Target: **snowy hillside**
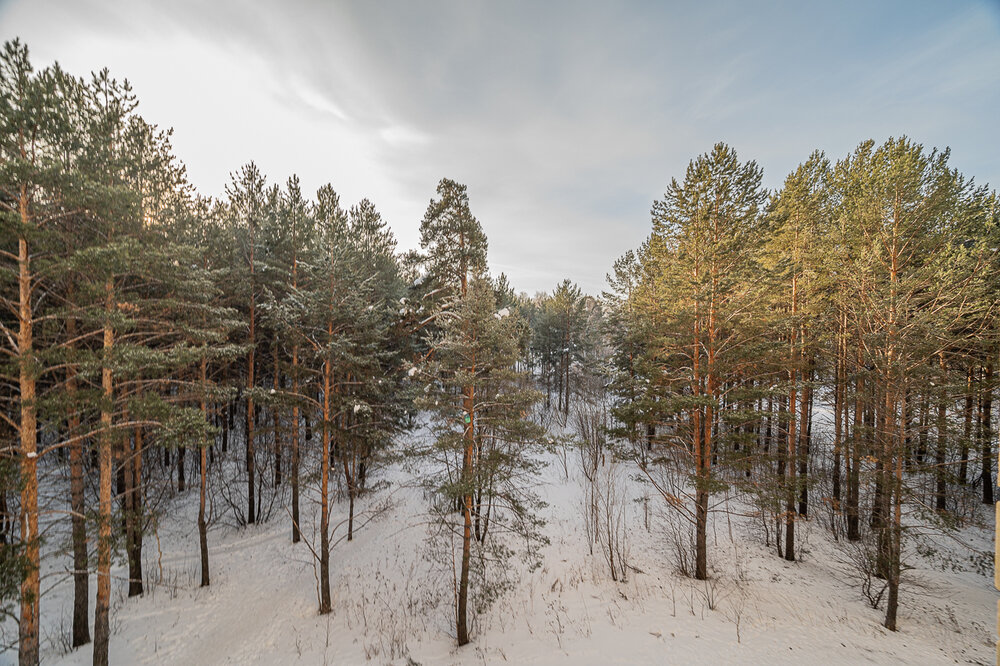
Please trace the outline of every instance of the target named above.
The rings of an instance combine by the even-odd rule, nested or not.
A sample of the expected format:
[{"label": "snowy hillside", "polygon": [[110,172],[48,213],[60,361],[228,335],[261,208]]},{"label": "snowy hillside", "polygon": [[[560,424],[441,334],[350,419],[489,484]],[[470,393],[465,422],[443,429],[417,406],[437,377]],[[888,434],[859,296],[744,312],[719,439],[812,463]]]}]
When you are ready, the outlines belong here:
[{"label": "snowy hillside", "polygon": [[[355,541],[343,541],[346,501],[335,504],[332,558],[333,614],[317,615],[316,576],[308,544],[291,545],[287,516],[277,513],[267,524],[240,530],[220,525],[211,530],[212,586],[198,588],[197,490],[176,496],[145,549],[145,568],[151,583],[144,598],[125,599],[124,566],[116,566],[112,618],[111,664],[384,664],[535,664],[760,663],[993,663],[995,593],[988,572],[973,572],[968,550],[951,538],[938,539],[936,552],[911,558],[916,566],[903,589],[900,631],[892,634],[881,626],[882,612],[869,608],[850,576],[838,546],[818,523],[803,524],[802,562],[786,563],[752,537],[750,519],[716,512],[709,532],[713,580],[701,583],[674,573],[660,505],[651,497],[648,532],[641,503],[627,503],[628,581],[612,583],[607,565],[598,555],[590,556],[583,532],[583,492],[578,455],[569,452],[567,479],[560,456],[548,453],[539,491],[549,504],[544,513],[549,540],[540,569],[529,573],[515,560],[503,566],[518,567],[517,584],[474,622],[472,644],[455,648],[451,573],[435,563],[427,547],[427,501],[412,472],[394,466],[383,473],[388,486],[361,501]],[[64,574],[69,556],[51,556],[45,564],[42,637],[42,662],[53,664],[90,664],[90,646],[67,654],[72,583]],[[969,528],[959,536],[978,550],[989,550],[989,531]],[[617,477],[633,500],[641,494],[622,466]],[[305,511],[315,513],[311,498]]]}]

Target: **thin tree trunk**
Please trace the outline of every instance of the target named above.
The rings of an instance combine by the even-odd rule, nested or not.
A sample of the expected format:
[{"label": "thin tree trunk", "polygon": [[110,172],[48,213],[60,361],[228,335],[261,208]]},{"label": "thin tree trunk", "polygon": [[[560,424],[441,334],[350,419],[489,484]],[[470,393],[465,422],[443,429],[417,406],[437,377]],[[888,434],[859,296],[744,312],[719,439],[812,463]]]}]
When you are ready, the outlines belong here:
[{"label": "thin tree trunk", "polygon": [[[98,542],[97,588],[95,614],[93,665],[98,666],[107,666],[109,658],[110,625],[109,627],[111,546],[112,528],[112,500],[111,496],[112,474],[112,427],[113,391],[111,362],[114,340],[113,330],[106,324],[103,331],[103,356],[102,383],[103,401],[100,418],[101,430],[98,449],[99,467],[99,519]],[[110,278],[106,284],[105,314],[109,319],[114,308],[114,291]]]},{"label": "thin tree trunk", "polygon": [[[467,608],[469,584],[469,574],[471,558],[472,522],[472,494],[470,488],[472,481],[473,469],[475,406],[475,398],[474,387],[470,385],[465,388],[463,405],[467,420],[465,427],[465,446],[463,458],[462,478],[464,487],[462,501],[464,528],[457,614],[457,637],[459,646],[466,645],[469,641],[467,622]],[[475,365],[473,360],[472,374],[475,375]]]},{"label": "thin tree trunk", "polygon": [[[804,382],[800,395],[800,417],[798,422],[799,436],[798,457],[798,481],[800,488],[799,497],[798,515],[808,517],[808,464],[810,445],[812,391],[810,386]],[[804,375],[803,380],[811,377]]]},{"label": "thin tree trunk", "polygon": [[[292,428],[291,437],[292,441],[291,464],[291,489],[292,495],[291,499],[292,523],[292,543],[299,543],[301,536],[299,522],[299,466],[300,462],[299,455],[299,408],[296,402],[292,409]],[[298,373],[298,345],[293,347],[292,361],[293,365],[293,395],[296,400],[299,392]]]},{"label": "thin tree trunk", "polygon": [[[696,506],[695,573],[695,578],[699,580],[707,580],[707,494],[703,486],[704,471],[709,463],[707,451],[703,441],[706,431],[703,421],[702,407],[696,407],[692,414],[694,440],[693,449],[695,456]],[[701,372],[701,329],[698,310],[698,305],[696,300],[695,309],[692,348],[692,394],[697,395],[704,395]],[[695,267],[695,279],[697,279],[698,267]]]},{"label": "thin tree trunk", "polygon": [[134,449],[130,458],[124,461],[126,488],[126,539],[129,574],[128,597],[141,596],[144,592],[142,570],[142,506],[140,489],[141,485],[141,467],[143,439],[141,426],[134,429]]},{"label": "thin tree trunk", "polygon": [[565,377],[564,381],[565,387],[565,394],[564,413],[568,418],[570,402],[570,374],[571,358],[570,353],[568,350],[570,346],[570,335],[569,324],[567,320],[564,346],[567,351],[564,354],[564,369]]},{"label": "thin tree trunk", "polygon": [[351,474],[349,461],[347,460],[347,456],[345,453],[343,465],[345,476],[345,481],[348,489],[349,507],[348,526],[347,541],[353,541],[354,514],[354,509],[356,492],[355,483],[355,476]]},{"label": "thin tree trunk", "polygon": [[[889,254],[891,259],[889,311],[885,349],[886,360],[883,378],[885,392],[882,422],[881,450],[879,454],[878,475],[882,487],[876,491],[876,504],[879,509],[879,572],[887,581],[889,586],[885,627],[895,631],[896,599],[898,592],[898,559],[895,529],[890,520],[889,510],[895,489],[897,504],[901,490],[901,471],[898,485],[894,481],[895,463],[902,465],[903,458],[907,455],[908,387],[905,382],[900,386],[896,383],[897,377],[904,372],[896,367],[900,364],[898,342],[898,328],[899,314],[897,309],[899,245],[896,235],[899,216],[899,198],[897,194],[894,215],[893,239]],[[900,420],[898,427],[895,421],[897,415]]]},{"label": "thin tree trunk", "polygon": [[844,375],[844,330],[842,317],[838,317],[837,354],[835,371],[834,414],[834,444],[832,478],[832,493],[835,510],[839,512],[841,508],[841,463],[844,440],[842,425],[842,415],[845,411],[844,400],[845,396]]},{"label": "thin tree trunk", "polygon": [[173,467],[171,463],[170,453],[170,449],[166,447],[161,448],[163,452],[162,463],[162,469],[166,471],[167,477],[167,485],[173,490]]},{"label": "thin tree trunk", "polygon": [[[254,388],[255,374],[255,296],[251,285],[251,294],[249,324],[249,342],[247,388],[247,405],[246,464],[248,483],[248,508],[247,521],[249,525],[255,523],[255,478],[256,470],[254,438],[255,434],[254,425],[255,407],[251,392]],[[253,262],[254,253],[251,240],[251,284],[253,280],[254,267]]]},{"label": "thin tree trunk", "polygon": [[[209,558],[207,536],[206,502],[207,488],[207,478],[208,464],[206,442],[200,448],[200,472],[198,525],[201,562],[201,576],[200,587],[210,586]],[[203,419],[208,420],[207,395],[207,359],[204,355],[201,360],[200,376],[202,387],[200,405]]]},{"label": "thin tree trunk", "polygon": [[[787,476],[785,519],[785,560],[795,561],[795,528],[796,510],[795,501],[797,493],[797,462],[798,434],[797,427],[801,427],[797,420],[797,383],[800,355],[797,343],[797,329],[793,326],[790,337],[790,354],[788,408],[789,423],[787,445]],[[798,275],[793,273],[791,285],[791,314],[793,318],[798,314]]]},{"label": "thin tree trunk", "polygon": [[[292,391],[294,403],[292,409],[291,438],[292,442],[291,461],[291,479],[292,543],[299,543],[301,536],[299,521],[299,467],[300,463],[299,440],[299,410],[298,401],[299,388],[298,365],[298,344],[294,343],[292,350]],[[297,240],[297,225],[293,216],[292,233],[292,285],[293,293],[297,293],[298,287],[297,253],[298,249]]]},{"label": "thin tree trunk", "polygon": [[[894,474],[892,496],[894,500],[894,507],[892,523],[887,532],[889,548],[889,565],[887,573],[888,591],[887,597],[885,627],[891,631],[897,631],[897,621],[898,601],[901,567],[902,545],[901,541],[902,531],[901,508],[903,487],[902,483],[903,459],[906,454],[905,444],[907,432],[907,421],[904,417],[900,423],[894,458]],[[902,413],[906,413],[906,391],[903,390],[904,402]]]},{"label": "thin tree trunk", "polygon": [[[332,609],[329,578],[329,515],[328,490],[331,461],[330,457],[332,418],[330,403],[333,370],[330,356],[332,352],[328,347],[324,366],[322,447],[321,458],[321,470],[320,567],[320,614],[329,614]],[[335,287],[332,270],[330,276],[330,289],[329,318],[327,324],[327,343],[330,347],[333,342],[333,315]],[[335,265],[332,245],[330,251],[330,261],[331,267]]]},{"label": "thin tree trunk", "polygon": [[795,501],[797,488],[796,483],[797,468],[796,453],[797,449],[796,378],[796,371],[793,366],[790,372],[790,387],[788,397],[788,423],[786,465],[787,476],[785,516],[785,559],[789,561],[795,561],[795,528],[796,510]]},{"label": "thin tree trunk", "polygon": [[[329,614],[332,609],[329,579],[329,518],[328,493],[330,458],[331,430],[330,392],[331,388],[331,363],[329,359],[324,364],[323,433],[321,460],[321,509],[320,532],[320,614]],[[332,325],[327,329],[332,340]]]},{"label": "thin tree trunk", "polygon": [[994,502],[994,482],[992,472],[992,426],[991,419],[993,363],[992,352],[985,366],[981,397],[982,411],[981,417],[982,453],[981,457],[982,461],[982,503],[991,506]]},{"label": "thin tree trunk", "polygon": [[773,418],[773,396],[769,393],[764,426],[762,434],[762,449],[765,455],[769,454],[772,440]]},{"label": "thin tree trunk", "polygon": [[[280,487],[282,480],[282,474],[281,461],[282,449],[280,437],[280,411],[276,406],[272,408],[272,416],[274,431],[273,437],[274,447],[274,488]],[[274,356],[274,366],[273,389],[277,393],[280,387],[279,377],[280,376],[278,342],[275,338],[272,343],[272,347]]]},{"label": "thin tree trunk", "polygon": [[851,541],[856,541],[860,539],[860,509],[859,505],[860,493],[860,470],[862,435],[865,427],[863,402],[864,380],[859,376],[856,381],[854,401],[854,409],[853,426],[851,439],[852,447],[848,476],[847,503],[846,511],[847,515],[847,538]]},{"label": "thin tree trunk", "polygon": [[[72,647],[76,648],[90,642],[89,617],[89,583],[84,484],[83,440],[79,438],[81,422],[79,409],[76,403],[77,389],[76,368],[71,365],[68,371],[66,384],[70,411],[68,428],[71,441],[69,449],[71,517],[73,552],[73,567],[74,589],[73,612]],[[76,339],[76,318],[70,317],[67,321],[67,335],[70,340]]]},{"label": "thin tree trunk", "polygon": [[702,439],[703,453],[701,457],[702,468],[699,475],[699,484],[696,494],[696,525],[697,529],[696,578],[700,580],[707,580],[707,529],[709,502],[709,488],[711,481],[712,468],[715,451],[713,446],[716,421],[714,404],[718,397],[716,378],[714,299],[709,311],[708,331],[706,387],[705,395],[711,400],[706,404],[703,424],[704,432]]},{"label": "thin tree trunk", "polygon": [[929,434],[930,410],[930,391],[925,388],[921,391],[921,397],[919,405],[919,431],[917,436],[918,442],[914,457],[917,464],[923,464],[925,458],[927,454]]},{"label": "thin tree trunk", "polygon": [[[40,562],[38,520],[37,453],[36,373],[34,363],[31,261],[26,238],[22,236],[19,240],[19,312],[18,350],[20,403],[20,480],[22,485],[21,496],[20,533],[28,568],[20,589],[19,660],[20,664],[35,665],[39,660],[39,634]],[[29,223],[26,191],[22,186],[20,201],[21,221],[26,228]]]},{"label": "thin tree trunk", "polygon": [[967,483],[968,475],[968,468],[970,444],[972,437],[973,404],[974,400],[973,383],[973,365],[970,364],[967,371],[966,393],[965,402],[963,438],[960,455],[960,464],[958,478],[959,483],[963,485]]},{"label": "thin tree trunk", "polygon": [[945,469],[947,445],[947,371],[943,351],[939,355],[941,374],[938,402],[937,425],[936,423],[937,437],[935,456],[935,477],[936,481],[935,508],[939,511],[944,511],[946,507],[946,476]]},{"label": "thin tree trunk", "polygon": [[232,401],[227,401],[220,414],[222,425],[222,453],[224,454],[228,452],[229,439],[232,425]]}]

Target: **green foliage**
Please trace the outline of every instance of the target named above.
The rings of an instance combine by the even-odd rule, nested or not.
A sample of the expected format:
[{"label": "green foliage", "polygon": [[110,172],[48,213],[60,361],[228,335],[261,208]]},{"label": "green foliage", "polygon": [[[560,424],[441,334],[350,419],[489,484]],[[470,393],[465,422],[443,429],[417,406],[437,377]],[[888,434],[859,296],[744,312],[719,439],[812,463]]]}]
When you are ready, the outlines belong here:
[{"label": "green foliage", "polygon": [[455,293],[464,289],[469,273],[478,274],[486,270],[487,240],[479,222],[471,213],[466,186],[446,178],[440,181],[437,187],[438,199],[431,200],[420,226],[420,246],[426,253],[425,261],[432,280],[437,286]]},{"label": "green foliage", "polygon": [[[538,546],[546,542],[538,512],[544,504],[531,489],[529,481],[540,466],[534,454],[544,442],[545,430],[528,419],[532,406],[540,398],[525,374],[514,369],[519,356],[518,335],[523,325],[517,312],[497,310],[493,284],[482,276],[471,279],[466,297],[438,316],[439,327],[429,342],[431,356],[419,369],[421,380],[426,382],[426,392],[418,400],[418,405],[432,412],[433,444],[422,453],[435,463],[427,482],[437,497],[438,520],[452,533],[461,533],[460,514],[454,514],[454,507],[466,497],[472,497],[477,553],[473,560],[474,597],[485,604],[504,588],[504,568],[486,567],[486,563],[499,563],[514,553],[512,544],[519,541],[527,546],[520,553],[533,567],[538,565]],[[472,448],[466,435],[469,427],[474,428]],[[462,461],[472,453],[467,465]]]}]

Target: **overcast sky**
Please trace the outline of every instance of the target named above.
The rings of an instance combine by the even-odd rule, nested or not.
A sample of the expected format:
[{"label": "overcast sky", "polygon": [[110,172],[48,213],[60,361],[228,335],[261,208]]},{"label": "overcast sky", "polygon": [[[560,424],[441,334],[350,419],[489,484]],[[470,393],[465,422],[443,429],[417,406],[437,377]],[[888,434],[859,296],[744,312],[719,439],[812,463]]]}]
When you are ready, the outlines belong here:
[{"label": "overcast sky", "polygon": [[354,2],[100,1],[0,0],[0,26],[5,40],[18,36],[28,44],[37,67],[56,60],[77,75],[107,66],[116,77],[130,79],[147,121],[175,128],[174,145],[194,184],[203,194],[222,195],[231,171],[253,159],[273,183],[298,173],[307,192],[329,181],[348,205],[368,196],[393,227],[402,248],[417,247],[419,222],[440,177],[467,183],[473,210],[489,236],[491,269],[506,272],[519,291],[549,290],[566,276],[597,294],[614,259],[649,234],[649,208],[691,159],[721,140],[764,167],[766,187],[779,187],[785,175],[817,148],[838,159],[864,139],[906,134],[927,146],[952,147],[952,164],[979,183],[1000,186],[1000,4],[999,0],[783,2]]}]

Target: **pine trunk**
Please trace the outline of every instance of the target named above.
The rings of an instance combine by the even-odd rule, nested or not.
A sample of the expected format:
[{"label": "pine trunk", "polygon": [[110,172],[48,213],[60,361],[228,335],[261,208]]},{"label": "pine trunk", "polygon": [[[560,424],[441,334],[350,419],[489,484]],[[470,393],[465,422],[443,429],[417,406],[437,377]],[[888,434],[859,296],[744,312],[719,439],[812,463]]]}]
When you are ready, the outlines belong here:
[{"label": "pine trunk", "polygon": [[[469,585],[469,573],[471,561],[472,517],[472,494],[471,490],[473,471],[475,404],[475,396],[474,387],[470,385],[464,391],[463,407],[468,420],[465,426],[465,442],[462,471],[463,495],[462,501],[463,517],[463,541],[457,613],[457,637],[459,646],[466,645],[469,641],[467,622],[467,609]],[[475,375],[475,364],[471,369]]]},{"label": "pine trunk", "polygon": [[994,485],[992,470],[992,426],[991,419],[993,362],[992,353],[985,366],[981,397],[981,435],[982,449],[981,453],[982,467],[981,475],[982,481],[982,503],[991,506],[994,502]]},{"label": "pine trunk", "polygon": [[[292,410],[291,437],[291,501],[292,523],[292,543],[298,543],[301,538],[299,522],[299,454],[299,407],[297,402],[299,391],[298,364],[298,344],[294,344],[292,350],[292,391],[294,403]],[[292,288],[294,293],[298,291],[297,249],[296,234],[297,228],[293,222],[292,231],[293,236],[292,275]]]},{"label": "pine trunk", "polygon": [[[332,611],[329,577],[329,517],[328,492],[330,461],[331,427],[330,393],[331,389],[331,363],[328,359],[324,364],[323,435],[321,459],[321,494],[320,545],[320,614],[328,614]],[[332,324],[328,331],[332,340]]]},{"label": "pine trunk", "polygon": [[[282,473],[281,462],[282,450],[280,436],[280,417],[279,410],[276,406],[272,406],[273,433],[274,453],[274,487],[277,488],[281,485],[282,479]],[[279,376],[280,378],[278,347],[277,338],[272,343],[274,358],[274,367],[273,388],[276,394],[280,387]]]},{"label": "pine trunk", "polygon": [[141,427],[136,427],[134,433],[134,448],[130,458],[124,461],[126,485],[126,543],[129,574],[128,597],[141,596],[144,592],[142,570],[142,513],[141,478],[143,437]]},{"label": "pine trunk", "polygon": [[[298,543],[301,538],[299,523],[299,454],[299,408],[297,402],[292,409],[291,438],[292,442],[291,461],[291,483],[292,543]],[[297,344],[293,349],[292,359],[293,367],[293,395],[296,400],[299,392],[298,375],[298,349]]]},{"label": "pine trunk", "polygon": [[[109,624],[110,594],[111,583],[110,579],[112,524],[112,449],[113,391],[111,362],[115,335],[107,323],[103,332],[103,357],[102,380],[103,403],[100,416],[101,426],[98,449],[99,469],[99,512],[98,553],[93,662],[94,666],[107,666],[109,659],[110,628]],[[110,318],[114,305],[114,296],[112,283],[109,279],[106,284],[105,315]]]},{"label": "pine trunk", "polygon": [[960,455],[960,464],[958,476],[958,480],[960,484],[966,484],[968,479],[968,468],[970,444],[972,440],[972,425],[974,406],[974,391],[973,387],[974,371],[974,367],[971,363],[967,371],[966,392],[964,414],[964,419],[963,438]]},{"label": "pine trunk", "polygon": [[838,316],[837,353],[835,371],[834,404],[834,444],[832,478],[832,493],[834,508],[839,514],[841,510],[841,478],[842,456],[844,445],[844,435],[842,427],[842,416],[845,411],[844,401],[845,397],[844,374],[844,333],[843,318]]},{"label": "pine trunk", "polygon": [[255,299],[254,282],[255,276],[253,224],[251,220],[250,225],[250,280],[251,284],[249,310],[249,341],[247,387],[247,408],[246,459],[248,498],[247,524],[255,524],[255,480],[256,468],[254,439],[255,435],[255,407],[251,392],[254,388],[255,376],[255,349],[256,345],[255,332]]},{"label": "pine trunk", "polygon": [[[692,443],[695,456],[696,507],[695,572],[695,578],[699,580],[707,580],[707,493],[704,487],[704,472],[708,464],[708,452],[704,444],[705,429],[701,407],[696,407],[692,412],[692,427],[694,439]],[[698,306],[696,301],[692,347],[692,395],[705,395],[701,371],[701,329],[698,311]],[[697,280],[698,271],[696,267],[694,276]]]},{"label": "pine trunk", "polygon": [[[207,455],[207,447],[203,444],[200,448],[200,478],[198,524],[200,552],[201,558],[201,577],[200,586],[205,587],[210,585],[209,558],[207,536],[206,504],[207,484],[207,470],[208,466]],[[200,402],[200,408],[204,419],[208,419],[206,397],[205,393],[207,389],[207,359],[203,357],[201,361],[201,372],[202,394]]]},{"label": "pine trunk", "polygon": [[[795,531],[797,483],[797,451],[798,447],[797,398],[797,380],[800,357],[797,342],[797,329],[793,327],[790,342],[788,412],[787,455],[787,476],[785,518],[785,545],[784,558],[789,561],[795,561]],[[798,277],[796,273],[792,278],[791,289],[791,312],[793,319],[798,313]]]},{"label": "pine trunk", "polygon": [[936,484],[935,495],[935,508],[939,511],[945,511],[947,495],[946,493],[947,481],[945,466],[947,447],[947,407],[948,399],[946,383],[947,373],[943,352],[939,354],[942,379],[938,397],[936,430],[937,436],[934,471]]},{"label": "pine trunk", "polygon": [[[75,366],[70,365],[66,382],[70,413],[68,427],[70,442],[69,451],[71,516],[73,555],[73,573],[74,585],[72,647],[76,648],[90,642],[89,617],[89,578],[86,528],[83,447],[83,440],[80,435],[81,423],[79,410],[76,404],[77,383]],[[71,317],[67,319],[67,335],[72,342],[76,337],[76,319]],[[71,341],[70,348],[74,346]]]},{"label": "pine trunk", "polygon": [[354,515],[355,498],[356,496],[355,479],[350,470],[350,465],[345,454],[345,459],[343,464],[345,476],[345,481],[348,489],[349,507],[347,542],[353,541]]},{"label": "pine trunk", "polygon": [[[885,627],[891,631],[897,631],[897,614],[901,567],[902,545],[902,525],[903,459],[906,454],[905,447],[907,432],[907,422],[905,418],[899,423],[899,434],[896,443],[894,459],[893,498],[893,511],[891,528],[887,530],[888,554],[888,569],[887,574],[888,592],[887,597]],[[907,401],[904,393],[902,414],[905,414]]]},{"label": "pine trunk", "polygon": [[852,448],[848,475],[847,504],[846,510],[847,516],[847,538],[851,541],[856,541],[860,539],[860,509],[859,505],[860,493],[860,470],[862,435],[864,430],[864,420],[863,397],[864,385],[862,377],[858,377],[855,388],[853,426],[851,436]]},{"label": "pine trunk", "polygon": [[[20,403],[20,479],[22,486],[21,497],[20,533],[28,568],[20,589],[19,660],[20,664],[35,665],[39,660],[39,631],[40,565],[38,517],[37,450],[36,375],[34,356],[31,261],[26,238],[20,237],[19,242],[19,315],[18,348]],[[27,196],[22,186],[20,207],[22,224],[26,227],[29,223],[27,208]]]},{"label": "pine trunk", "polygon": [[[810,445],[812,390],[808,383],[804,383],[800,395],[800,416],[798,422],[799,436],[798,457],[799,455],[798,468],[799,500],[798,514],[803,517],[808,517],[808,464]],[[805,374],[802,379],[807,380]]]}]

